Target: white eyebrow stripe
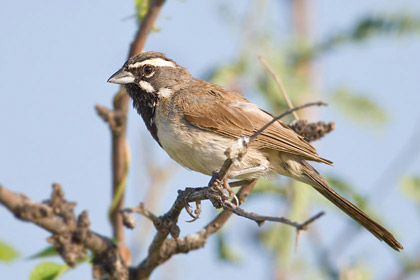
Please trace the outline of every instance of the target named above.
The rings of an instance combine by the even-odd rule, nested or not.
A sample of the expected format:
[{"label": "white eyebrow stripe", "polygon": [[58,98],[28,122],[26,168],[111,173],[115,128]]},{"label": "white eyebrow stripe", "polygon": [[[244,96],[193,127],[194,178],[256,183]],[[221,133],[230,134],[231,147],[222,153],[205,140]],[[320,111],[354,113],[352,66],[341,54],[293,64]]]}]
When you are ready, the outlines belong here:
[{"label": "white eyebrow stripe", "polygon": [[145,81],[141,80],[139,83],[139,87],[145,91],[149,93],[155,92],[154,91],[154,90],[153,86],[149,83]]},{"label": "white eyebrow stripe", "polygon": [[132,64],[128,65],[128,68],[137,68],[147,64],[148,65],[157,66],[157,67],[161,66],[172,67],[176,67],[176,66],[173,62],[160,58],[152,58],[154,59],[150,59]]}]

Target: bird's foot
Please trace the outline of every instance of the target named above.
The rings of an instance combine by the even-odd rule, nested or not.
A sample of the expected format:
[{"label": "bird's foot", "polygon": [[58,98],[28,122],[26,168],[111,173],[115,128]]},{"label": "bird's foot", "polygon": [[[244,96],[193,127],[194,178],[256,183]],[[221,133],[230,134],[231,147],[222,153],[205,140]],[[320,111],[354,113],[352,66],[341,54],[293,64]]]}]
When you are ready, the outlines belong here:
[{"label": "bird's foot", "polygon": [[224,189],[228,192],[229,196],[229,198],[232,198],[234,203],[236,207],[238,207],[240,203],[238,198],[231,188],[230,188],[229,184],[227,180],[227,179],[226,175],[223,179],[223,185]]},{"label": "bird's foot", "polygon": [[[213,172],[212,177],[210,181],[209,186],[211,188],[221,195],[222,201],[226,200],[227,199],[232,198],[234,204],[237,208],[240,205],[239,200],[236,195],[231,188],[227,180],[227,176],[226,175],[223,179],[222,178],[223,184],[221,182],[219,178],[219,174],[217,172]],[[226,191],[228,195],[226,198]]]},{"label": "bird's foot", "polygon": [[201,201],[196,201],[196,209],[194,210],[194,214],[193,212],[190,205],[187,203],[186,202],[185,209],[187,212],[193,219],[186,222],[192,223],[191,222],[197,221],[195,220],[199,219],[201,212]]},{"label": "bird's foot", "polygon": [[196,207],[196,208],[193,212],[193,210],[189,203],[191,200],[190,201],[190,196],[195,192],[197,191],[197,188],[186,188],[185,191],[179,191],[179,195],[181,195],[181,201],[183,201],[184,208],[186,211],[193,219],[186,222],[192,222],[196,221],[199,217],[201,213],[201,201],[195,201]]}]

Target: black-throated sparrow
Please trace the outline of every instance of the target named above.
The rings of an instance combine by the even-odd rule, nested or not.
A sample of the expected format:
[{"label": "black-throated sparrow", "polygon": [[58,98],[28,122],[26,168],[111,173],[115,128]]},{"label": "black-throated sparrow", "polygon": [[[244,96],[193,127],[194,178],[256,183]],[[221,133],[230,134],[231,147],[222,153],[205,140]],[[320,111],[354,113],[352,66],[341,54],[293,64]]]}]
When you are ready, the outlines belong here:
[{"label": "black-throated sparrow", "polygon": [[[108,82],[124,85],[129,95],[133,100],[133,105],[141,116],[153,137],[166,152],[178,163],[189,169],[210,175],[221,167],[226,158],[225,151],[235,143],[239,137],[251,135],[271,120],[272,116],[259,108],[237,93],[229,91],[220,86],[201,80],[193,78],[188,71],[161,53],[153,52],[146,52],[130,58],[121,69],[109,78]],[[326,181],[307,161],[308,160],[331,164],[331,162],[320,157],[311,145],[280,121],[277,121],[256,137],[255,141],[251,142],[243,159],[234,163],[228,174],[228,178],[256,178],[272,173],[276,173],[294,178],[310,185],[379,239],[385,241],[389,246],[398,251],[403,248],[391,233],[333,190]]]}]

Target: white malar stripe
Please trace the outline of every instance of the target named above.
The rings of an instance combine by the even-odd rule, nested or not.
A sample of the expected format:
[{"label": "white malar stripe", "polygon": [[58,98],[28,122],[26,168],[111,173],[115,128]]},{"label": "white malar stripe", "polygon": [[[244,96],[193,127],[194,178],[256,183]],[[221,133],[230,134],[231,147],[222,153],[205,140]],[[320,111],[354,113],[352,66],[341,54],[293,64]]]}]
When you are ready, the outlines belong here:
[{"label": "white malar stripe", "polygon": [[168,88],[162,88],[158,91],[157,95],[160,97],[166,98],[171,96],[172,92],[172,90]]},{"label": "white malar stripe", "polygon": [[139,82],[139,87],[145,91],[149,93],[155,92],[154,91],[154,90],[153,86],[149,83],[145,81],[144,82],[143,80]]},{"label": "white malar stripe", "polygon": [[129,68],[137,68],[147,64],[148,65],[156,66],[157,67],[161,66],[172,67],[176,67],[176,66],[173,62],[160,58],[152,58],[154,59],[150,59],[132,64],[128,65]]}]

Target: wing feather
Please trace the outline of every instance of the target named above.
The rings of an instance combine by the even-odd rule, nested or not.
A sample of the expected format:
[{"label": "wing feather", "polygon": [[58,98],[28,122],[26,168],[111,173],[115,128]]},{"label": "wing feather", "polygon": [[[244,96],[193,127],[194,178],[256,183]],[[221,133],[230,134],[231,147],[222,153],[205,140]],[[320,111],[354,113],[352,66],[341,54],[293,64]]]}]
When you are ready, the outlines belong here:
[{"label": "wing feather", "polygon": [[[194,126],[214,132],[227,137],[236,138],[243,136],[250,136],[256,131],[262,127],[271,120],[273,116],[254,105],[240,95],[234,92],[229,92],[218,86],[211,85],[207,87],[211,93],[194,99],[182,100],[184,116],[185,120]],[[306,159],[331,164],[331,161],[321,158],[316,151],[314,147],[307,142],[286,125],[280,121],[274,123],[261,133],[256,138],[252,145],[256,145],[260,148],[272,149],[287,153],[294,154],[302,156]],[[206,89],[201,86],[200,90]],[[180,98],[185,95],[179,94]]]}]

